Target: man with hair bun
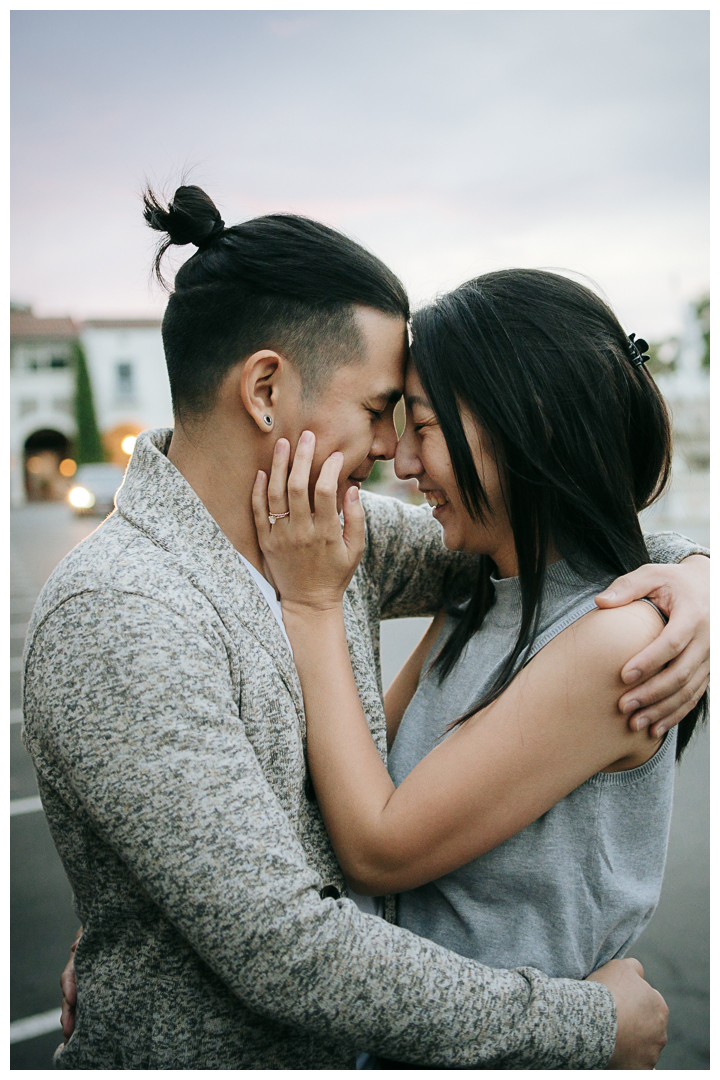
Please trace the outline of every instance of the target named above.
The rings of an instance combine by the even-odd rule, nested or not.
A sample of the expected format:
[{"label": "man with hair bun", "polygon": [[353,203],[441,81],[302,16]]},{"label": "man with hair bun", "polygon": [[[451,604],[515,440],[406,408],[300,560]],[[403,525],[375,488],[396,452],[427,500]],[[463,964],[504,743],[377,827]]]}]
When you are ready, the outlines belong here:
[{"label": "man with hair bun", "polygon": [[[350,896],[323,824],[307,770],[302,693],[277,598],[257,543],[250,494],[259,468],[269,473],[277,442],[294,449],[306,430],[317,437],[312,485],[330,453],[343,454],[338,499],[367,478],[375,461],[393,458],[397,440],[392,414],[403,389],[409,307],[401,282],[373,255],[327,226],[293,215],[270,215],[227,228],[207,194],[184,185],[167,208],[147,191],[145,220],[163,235],[155,267],[168,245],[194,243],[199,250],[179,270],[162,325],[176,427],[139,436],[114,513],[58,566],[39,597],[28,634],[25,659],[25,744],[33,758],[47,820],[70,880],[83,930],[76,949],[77,1009],[65,1018],[68,1040],[55,1057],[58,1068],[76,1069],[353,1069],[360,1050],[432,1068],[651,1068],[664,1044],[667,1009],[633,960],[613,961],[591,982],[549,978],[534,969],[493,970],[391,925],[392,905]],[[474,559],[447,552],[428,510],[363,492],[367,525],[365,554],[345,597],[345,620],[357,685],[371,732],[384,755],[385,733],[379,658],[379,620],[437,612],[446,574],[472,575]],[[702,624],[706,611],[695,597],[705,568],[693,557],[684,566],[644,567],[617,585],[618,604],[644,594],[661,575],[671,591],[672,626]],[[655,560],[670,564],[701,551],[686,540],[668,535],[649,540]],[[645,702],[682,692],[675,664],[646,692]],[[697,669],[706,646],[701,634],[687,633],[683,667]]]}]

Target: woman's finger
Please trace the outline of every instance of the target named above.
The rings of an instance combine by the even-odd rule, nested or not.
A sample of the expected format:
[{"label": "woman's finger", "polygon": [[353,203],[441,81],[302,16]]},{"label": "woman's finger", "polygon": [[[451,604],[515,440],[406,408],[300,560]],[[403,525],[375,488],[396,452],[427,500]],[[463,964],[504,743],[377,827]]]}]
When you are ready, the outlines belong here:
[{"label": "woman's finger", "polygon": [[315,446],[315,435],[310,431],[303,431],[296,447],[292,468],[287,483],[288,507],[292,524],[298,526],[311,524],[311,516],[309,496],[309,482]]},{"label": "woman's finger", "polygon": [[315,487],[314,498],[315,528],[322,530],[324,535],[340,535],[339,520],[337,508],[337,499],[338,481],[344,458],[342,452],[336,451],[323,464]]},{"label": "woman's finger", "polygon": [[365,517],[358,487],[352,486],[346,494],[343,505],[344,524],[343,529],[343,538],[348,550],[349,556],[352,561],[359,561],[365,547]]},{"label": "woman's finger", "polygon": [[72,946],[69,960],[61,976],[60,983],[62,993],[61,1018],[61,1025],[64,1039],[66,1043],[74,1032],[77,996],[76,991],[76,982],[74,964],[75,951],[79,940],[82,934],[82,927],[80,927]]},{"label": "woman's finger", "polygon": [[271,471],[267,489],[269,512],[277,515],[284,514],[288,509],[287,483],[290,452],[290,444],[287,439],[283,438],[277,440],[274,450]]},{"label": "woman's finger", "polygon": [[627,662],[621,672],[621,679],[628,684],[636,684],[653,676],[683,653],[693,641],[695,628],[691,623],[676,616],[663,630],[653,642]]},{"label": "woman's finger", "polygon": [[252,492],[252,506],[258,538],[261,548],[265,547],[270,535],[269,513],[267,492],[268,480],[266,473],[262,470],[257,473]]}]

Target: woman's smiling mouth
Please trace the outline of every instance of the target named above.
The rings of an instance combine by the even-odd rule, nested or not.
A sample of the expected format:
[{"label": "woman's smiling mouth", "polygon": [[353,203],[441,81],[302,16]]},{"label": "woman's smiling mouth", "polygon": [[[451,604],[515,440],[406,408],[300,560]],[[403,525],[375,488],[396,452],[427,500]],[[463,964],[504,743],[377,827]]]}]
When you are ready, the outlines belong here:
[{"label": "woman's smiling mouth", "polygon": [[444,495],[437,491],[424,491],[423,493],[428,504],[434,509],[440,509],[446,505],[448,501]]}]

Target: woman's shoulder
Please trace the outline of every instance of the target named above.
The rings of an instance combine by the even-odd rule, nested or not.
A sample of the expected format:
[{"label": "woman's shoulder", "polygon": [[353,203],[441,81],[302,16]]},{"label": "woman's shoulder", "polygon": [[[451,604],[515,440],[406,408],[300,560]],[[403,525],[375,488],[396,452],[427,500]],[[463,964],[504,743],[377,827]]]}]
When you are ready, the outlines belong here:
[{"label": "woman's shoulder", "polygon": [[663,618],[654,606],[639,599],[622,607],[605,609],[595,608],[569,626],[560,637],[566,634],[576,647],[588,652],[596,662],[604,657],[610,662],[622,664],[654,640],[664,627]]},{"label": "woman's shoulder", "polygon": [[571,698],[577,694],[584,698],[588,690],[592,693],[603,688],[618,690],[618,696],[627,689],[620,677],[621,670],[630,659],[650,644],[661,632],[664,625],[662,617],[653,606],[643,601],[635,601],[625,606],[609,609],[595,608],[579,617],[550,640],[536,655],[529,666],[560,678],[563,684],[572,686]]},{"label": "woman's shoulder", "polygon": [[659,745],[646,731],[636,732],[629,729],[627,716],[620,712],[617,703],[628,688],[619,674],[629,660],[653,641],[664,628],[662,617],[651,605],[641,601],[635,601],[621,608],[595,609],[578,619],[554,638],[537,656],[526,670],[537,664],[536,672],[525,688],[537,701],[544,699],[553,723],[569,732],[574,730],[592,732],[608,755],[600,768],[605,769],[622,759],[625,768],[633,768],[651,757]]}]

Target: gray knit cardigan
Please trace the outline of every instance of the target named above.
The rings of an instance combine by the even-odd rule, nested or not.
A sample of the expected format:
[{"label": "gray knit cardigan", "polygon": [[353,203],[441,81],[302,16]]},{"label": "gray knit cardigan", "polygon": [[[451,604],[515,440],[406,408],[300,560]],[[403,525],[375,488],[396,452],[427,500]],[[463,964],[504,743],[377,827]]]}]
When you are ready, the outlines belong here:
[{"label": "gray knit cardigan", "polygon": [[[26,644],[24,740],[34,762],[47,820],[74,892],[77,914],[85,928],[75,960],[78,994],[76,1032],[55,1059],[58,1067],[72,1069],[351,1069],[360,1048],[402,1061],[458,1068],[602,1069],[614,1047],[614,999],[601,984],[549,979],[534,969],[498,971],[453,954],[382,919],[362,914],[350,900],[308,781],[302,692],[286,640],[262,595],[206,508],[164,454],[171,432],[158,430],[139,437],[114,513],[60,563],[38,598]],[[431,613],[439,607],[442,576],[452,559],[428,510],[366,493],[367,551],[345,597],[345,619],[354,672],[368,724],[383,756],[386,749],[379,660],[379,619]],[[654,544],[654,558],[667,561],[691,553],[692,545],[667,536]]]}]

